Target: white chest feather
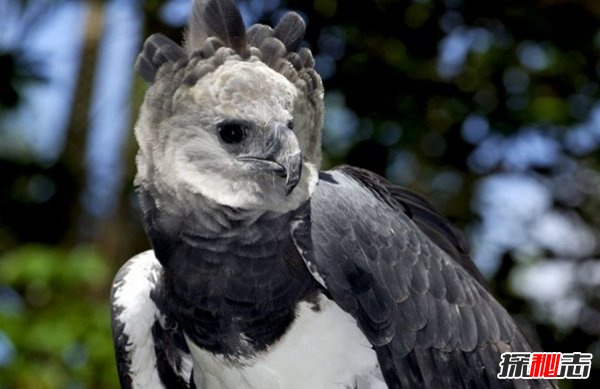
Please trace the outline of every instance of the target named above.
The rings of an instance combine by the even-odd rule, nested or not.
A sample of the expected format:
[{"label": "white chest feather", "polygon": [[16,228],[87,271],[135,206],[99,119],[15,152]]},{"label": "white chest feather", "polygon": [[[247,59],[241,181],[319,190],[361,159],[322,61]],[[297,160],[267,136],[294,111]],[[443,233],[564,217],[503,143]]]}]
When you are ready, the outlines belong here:
[{"label": "white chest feather", "polygon": [[357,326],[355,319],[341,309],[333,302],[321,295],[320,311],[314,311],[311,304],[303,302],[299,304],[296,319],[284,336],[261,355],[234,364],[223,358],[200,349],[188,339],[188,343],[194,359],[194,378],[198,387],[212,389],[322,389],[337,388],[386,389],[377,361],[376,355],[368,341]]}]

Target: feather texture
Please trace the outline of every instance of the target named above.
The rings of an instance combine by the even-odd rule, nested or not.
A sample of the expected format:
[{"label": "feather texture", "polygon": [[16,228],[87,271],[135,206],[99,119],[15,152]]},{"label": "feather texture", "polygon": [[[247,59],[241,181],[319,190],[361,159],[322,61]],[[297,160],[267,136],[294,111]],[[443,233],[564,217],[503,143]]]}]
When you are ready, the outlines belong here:
[{"label": "feather texture", "polygon": [[138,72],[147,82],[152,83],[155,81],[155,77],[158,70],[165,62],[173,63],[184,57],[185,53],[183,49],[164,35],[157,33],[149,37],[145,42],[143,48],[136,61],[135,68]]},{"label": "feather texture", "polygon": [[490,294],[470,259],[464,237],[434,210],[428,202],[418,195],[393,185],[372,173],[359,169],[343,167],[333,171],[321,173],[319,184],[311,200],[312,250],[301,249],[311,269],[321,277],[334,300],[345,310],[352,314],[376,351],[382,372],[389,388],[434,387],[547,388],[556,386],[548,380],[503,381],[496,378],[501,351],[530,351],[536,347],[526,340],[511,317]]},{"label": "feather texture", "polygon": [[272,67],[276,64],[278,59],[282,58],[286,54],[286,49],[283,43],[279,40],[272,37],[267,39],[261,44],[260,48],[262,55],[262,61],[268,65]]},{"label": "feather texture", "polygon": [[231,48],[237,53],[243,57],[247,57],[249,53],[246,38],[246,30],[240,12],[234,0],[209,0],[205,1],[196,1],[188,24],[188,30],[186,36],[186,47],[189,54],[201,48],[206,40],[210,37],[215,37],[221,40],[223,44]]},{"label": "feather texture", "polygon": [[265,39],[269,38],[273,36],[273,29],[269,26],[261,24],[254,24],[248,29],[247,33],[248,41],[252,46],[256,47],[260,47],[265,40]]},{"label": "feather texture", "polygon": [[280,40],[285,46],[288,51],[296,51],[305,35],[306,24],[299,14],[292,12],[286,12],[274,29],[274,36]]}]

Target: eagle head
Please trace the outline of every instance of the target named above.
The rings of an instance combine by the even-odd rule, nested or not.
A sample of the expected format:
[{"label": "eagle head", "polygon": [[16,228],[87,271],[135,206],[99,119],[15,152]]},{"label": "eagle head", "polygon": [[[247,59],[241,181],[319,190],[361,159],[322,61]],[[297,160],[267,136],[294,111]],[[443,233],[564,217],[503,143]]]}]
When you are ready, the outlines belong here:
[{"label": "eagle head", "polygon": [[305,23],[297,13],[286,13],[275,28],[257,24],[246,30],[237,7],[233,1],[197,1],[190,19],[184,49],[161,34],[154,34],[146,41],[136,63],[137,70],[150,84],[134,131],[140,148],[137,159],[138,169],[136,184],[143,187],[151,187],[154,192],[184,201],[194,201],[198,196],[220,206],[251,210],[290,211],[308,200],[316,185],[320,160],[320,138],[323,114],[323,89],[321,80],[313,68],[314,61],[309,49],[300,47],[304,35]]}]

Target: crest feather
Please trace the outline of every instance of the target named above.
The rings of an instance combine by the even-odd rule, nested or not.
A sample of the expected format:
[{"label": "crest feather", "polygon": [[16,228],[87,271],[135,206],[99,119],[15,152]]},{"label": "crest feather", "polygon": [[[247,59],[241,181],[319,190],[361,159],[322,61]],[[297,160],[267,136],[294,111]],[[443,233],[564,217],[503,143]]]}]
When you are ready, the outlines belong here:
[{"label": "crest feather", "polygon": [[247,57],[249,54],[247,43],[245,26],[238,7],[233,0],[200,0],[195,2],[191,16],[189,20],[185,46],[189,54],[203,47],[205,41],[211,37],[216,37],[226,46],[231,48],[242,57]]},{"label": "crest feather", "polygon": [[248,29],[247,34],[250,45],[256,47],[260,47],[263,42],[268,38],[273,37],[273,29],[269,26],[262,24],[254,24]]},{"label": "crest feather", "polygon": [[278,59],[282,58],[287,52],[287,51],[283,43],[279,40],[273,37],[268,38],[261,44],[260,49],[262,56],[262,61],[271,67],[274,67]]},{"label": "crest feather", "polygon": [[304,37],[306,28],[306,24],[300,15],[295,12],[286,12],[277,25],[274,30],[274,37],[278,38],[285,46],[288,51],[291,52],[297,50]]},{"label": "crest feather", "polygon": [[144,80],[150,83],[154,82],[156,74],[160,66],[167,62],[175,62],[181,58],[184,57],[185,53],[181,46],[178,45],[165,36],[159,33],[156,33],[149,37],[144,43],[143,48],[137,58],[135,66],[136,71],[141,75]]},{"label": "crest feather", "polygon": [[310,50],[309,49],[304,47],[305,48],[301,48],[298,52],[298,54],[302,63],[304,67],[309,68],[313,68],[315,64],[315,62],[312,54]]}]

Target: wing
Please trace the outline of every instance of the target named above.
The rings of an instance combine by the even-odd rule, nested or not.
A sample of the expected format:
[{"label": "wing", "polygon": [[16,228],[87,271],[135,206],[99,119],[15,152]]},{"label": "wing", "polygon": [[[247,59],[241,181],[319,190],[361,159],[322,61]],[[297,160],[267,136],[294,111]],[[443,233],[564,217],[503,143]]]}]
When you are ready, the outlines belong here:
[{"label": "wing", "polygon": [[[325,286],[335,301],[345,310],[352,314],[376,351],[381,368],[389,388],[446,387],[552,387],[551,381],[529,380],[497,380],[501,352],[533,350],[510,316],[491,295],[468,255],[468,248],[462,234],[447,222],[420,196],[391,184],[380,177],[360,169],[344,168],[323,173],[311,201],[311,245],[298,245],[310,270]],[[310,230],[299,228],[300,234]]]},{"label": "wing", "polygon": [[182,333],[174,322],[161,312],[160,303],[155,296],[159,294],[162,269],[152,251],[147,251],[134,257],[124,264],[115,277],[111,292],[111,309],[113,336],[120,384],[123,389],[144,388],[195,388],[192,379],[192,361]]}]

